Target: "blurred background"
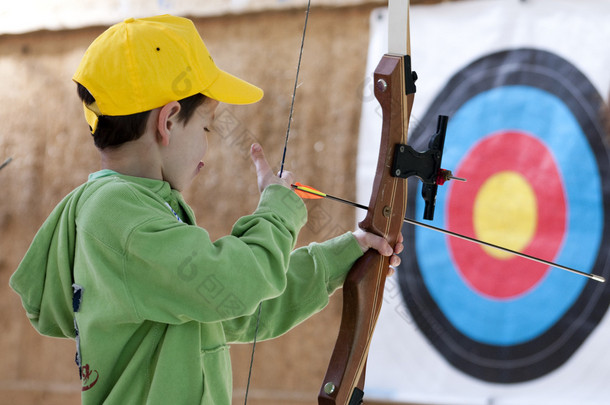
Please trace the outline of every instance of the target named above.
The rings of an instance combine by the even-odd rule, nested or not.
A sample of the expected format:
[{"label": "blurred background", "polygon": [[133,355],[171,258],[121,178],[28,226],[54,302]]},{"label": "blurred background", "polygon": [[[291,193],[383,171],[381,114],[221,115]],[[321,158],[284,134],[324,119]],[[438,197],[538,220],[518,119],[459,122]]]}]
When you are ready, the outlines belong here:
[{"label": "blurred background", "polygon": [[[450,115],[443,166],[468,178],[467,187],[451,184],[439,190],[435,224],[607,277],[608,154],[603,115],[610,83],[610,0],[411,0],[411,37],[413,66],[420,76],[410,127],[412,145],[422,151],[436,128],[436,115]],[[257,105],[220,107],[204,168],[184,197],[213,239],[228,234],[234,221],[256,209],[259,194],[248,152],[253,141],[263,144],[269,162],[279,171],[305,17],[306,0],[193,0],[31,1],[4,3],[0,9],[0,164],[11,159],[0,171],[0,404],[79,404],[80,388],[72,341],[42,337],[30,326],[18,297],[7,284],[41,224],[56,204],[101,166],[71,78],[87,46],[109,26],[124,19],[168,13],[192,18],[219,67],[262,87],[266,95]],[[397,275],[387,281],[383,309],[370,353],[365,394],[369,404],[605,404],[609,396],[610,358],[604,349],[610,333],[606,318],[609,296],[606,285],[453,242],[447,238],[405,228],[407,248]],[[314,0],[311,7],[286,161],[299,180],[331,194],[366,204],[375,168],[380,128],[380,112],[372,91],[372,74],[387,44],[386,0]],[[279,339],[257,344],[249,404],[315,404],[340,324],[342,303],[340,290],[326,309]],[[308,200],[309,221],[299,236],[299,247],[353,230],[360,213],[338,203]],[[251,345],[232,346],[235,404],[243,401],[248,373]],[[409,215],[421,220],[422,206],[415,181],[409,196]]]}]

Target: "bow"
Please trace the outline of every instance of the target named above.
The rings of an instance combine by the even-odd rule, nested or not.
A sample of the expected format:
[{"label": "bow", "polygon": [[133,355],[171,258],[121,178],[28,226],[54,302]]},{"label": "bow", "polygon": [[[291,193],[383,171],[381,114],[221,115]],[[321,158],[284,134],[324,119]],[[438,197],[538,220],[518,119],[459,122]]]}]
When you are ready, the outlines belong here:
[{"label": "bow", "polygon": [[[384,237],[392,246],[396,243],[401,230],[407,203],[407,183],[405,178],[396,177],[391,170],[396,148],[406,145],[409,119],[414,98],[416,75],[411,71],[408,21],[409,13],[409,0],[389,0],[388,11],[389,18],[388,53],[383,56],[374,73],[375,96],[381,105],[383,116],[382,133],[376,174],[366,217],[359,225],[364,230]],[[389,266],[389,257],[382,256],[375,251],[370,250],[354,264],[343,286],[343,312],[337,341],[318,398],[319,404],[357,404],[362,403],[366,361],[373,332],[381,307],[386,276]]]}]

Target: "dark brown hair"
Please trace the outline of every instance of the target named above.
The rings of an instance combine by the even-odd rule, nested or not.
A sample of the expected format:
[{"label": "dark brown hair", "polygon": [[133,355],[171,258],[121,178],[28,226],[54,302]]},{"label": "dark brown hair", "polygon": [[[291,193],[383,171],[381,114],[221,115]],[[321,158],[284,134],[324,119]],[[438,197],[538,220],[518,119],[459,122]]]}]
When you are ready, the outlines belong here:
[{"label": "dark brown hair", "polygon": [[[101,115],[98,119],[98,125],[95,134],[93,135],[95,146],[100,149],[104,149],[110,147],[115,147],[127,142],[135,140],[141,137],[145,131],[148,118],[151,110],[130,115],[116,116],[111,116]],[[179,122],[186,125],[198,107],[204,103],[207,97],[200,93],[178,101],[181,107],[177,117]],[[95,98],[91,95],[87,89],[79,83],[77,83],[77,92],[80,99],[88,105],[95,102]]]}]

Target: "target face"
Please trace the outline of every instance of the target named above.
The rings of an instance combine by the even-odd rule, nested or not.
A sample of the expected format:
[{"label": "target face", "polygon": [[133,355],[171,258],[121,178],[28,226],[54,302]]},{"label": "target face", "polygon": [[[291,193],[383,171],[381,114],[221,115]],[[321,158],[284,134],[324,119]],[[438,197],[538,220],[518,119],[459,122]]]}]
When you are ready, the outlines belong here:
[{"label": "target face", "polygon": [[[439,188],[433,225],[584,271],[608,277],[608,188],[603,185],[609,170],[608,154],[603,144],[599,113],[602,99],[590,82],[569,62],[551,53],[532,49],[521,49],[490,54],[474,62],[455,75],[441,92],[411,136],[410,142],[415,149],[424,150],[435,131],[436,115],[450,115],[442,166],[467,179],[467,183],[452,182]],[[608,294],[603,294],[607,285],[535,262],[428,230],[404,225],[405,249],[399,274],[401,289],[408,308],[421,331],[438,351],[454,366],[473,377],[490,382],[511,383],[535,379],[561,366],[579,347],[600,321],[608,306]],[[421,220],[423,211],[418,182],[409,179],[408,217]]]}]

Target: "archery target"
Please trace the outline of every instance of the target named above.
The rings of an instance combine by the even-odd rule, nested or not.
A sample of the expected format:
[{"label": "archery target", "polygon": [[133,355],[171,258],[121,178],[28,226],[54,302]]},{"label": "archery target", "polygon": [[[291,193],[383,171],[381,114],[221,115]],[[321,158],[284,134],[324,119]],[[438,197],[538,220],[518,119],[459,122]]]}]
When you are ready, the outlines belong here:
[{"label": "archery target", "polygon": [[[609,164],[599,117],[601,98],[590,82],[572,64],[552,53],[534,49],[518,49],[491,54],[477,60],[457,73],[441,92],[411,136],[410,142],[415,149],[423,150],[435,131],[436,115],[450,115],[442,166],[467,179],[467,183],[451,182],[439,188],[433,225],[584,271],[608,277],[608,188],[603,181],[608,176]],[[532,380],[559,368],[579,347],[600,321],[609,303],[605,285],[561,270],[428,230],[404,225],[405,245],[399,277],[402,293],[408,308],[422,333],[447,361],[465,373],[484,381],[510,383]],[[419,220],[424,215],[419,182],[409,179],[408,217]]]}]

